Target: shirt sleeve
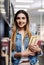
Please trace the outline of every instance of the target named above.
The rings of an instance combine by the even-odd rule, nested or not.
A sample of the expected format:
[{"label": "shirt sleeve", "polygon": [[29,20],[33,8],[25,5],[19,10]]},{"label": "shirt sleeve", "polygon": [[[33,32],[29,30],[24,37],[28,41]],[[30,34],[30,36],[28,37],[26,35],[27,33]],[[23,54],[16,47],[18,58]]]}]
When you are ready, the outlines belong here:
[{"label": "shirt sleeve", "polygon": [[44,55],[43,54],[43,51],[41,50],[42,51],[37,54],[40,56]]},{"label": "shirt sleeve", "polygon": [[12,51],[11,55],[12,59],[16,60],[17,59],[13,56],[16,54],[16,51]]}]

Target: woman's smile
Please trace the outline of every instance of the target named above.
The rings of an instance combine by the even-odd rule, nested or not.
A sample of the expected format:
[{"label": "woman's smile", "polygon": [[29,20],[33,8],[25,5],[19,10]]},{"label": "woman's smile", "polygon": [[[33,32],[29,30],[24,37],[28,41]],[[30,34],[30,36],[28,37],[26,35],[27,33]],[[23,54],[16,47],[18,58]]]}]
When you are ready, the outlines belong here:
[{"label": "woman's smile", "polygon": [[24,22],[20,22],[18,23],[19,27],[22,27],[26,24]]}]

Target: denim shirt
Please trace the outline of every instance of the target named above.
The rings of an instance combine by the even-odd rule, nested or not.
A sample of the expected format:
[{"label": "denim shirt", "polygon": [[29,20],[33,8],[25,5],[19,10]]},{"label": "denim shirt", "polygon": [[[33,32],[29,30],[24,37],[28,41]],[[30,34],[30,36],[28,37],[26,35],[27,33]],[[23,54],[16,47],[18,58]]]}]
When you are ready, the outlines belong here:
[{"label": "denim shirt", "polygon": [[[12,53],[12,61],[13,65],[18,65],[20,61],[21,58],[15,58],[14,56],[16,52],[21,52],[22,44],[22,38],[21,34],[17,33],[16,34],[16,42],[15,40],[16,44],[16,50],[13,50]],[[28,56],[29,61],[31,65],[35,65],[35,63],[36,63],[38,59],[37,58],[37,54],[34,56]],[[24,40],[24,48],[27,49],[29,43],[29,39],[27,34]]]}]

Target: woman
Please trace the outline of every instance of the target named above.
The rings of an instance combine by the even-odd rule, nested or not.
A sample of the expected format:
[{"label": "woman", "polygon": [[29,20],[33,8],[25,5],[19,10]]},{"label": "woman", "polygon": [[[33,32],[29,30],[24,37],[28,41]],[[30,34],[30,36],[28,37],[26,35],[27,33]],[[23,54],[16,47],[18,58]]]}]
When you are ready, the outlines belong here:
[{"label": "woman", "polygon": [[[30,45],[28,50],[28,46],[31,36],[33,35],[30,33],[29,26],[29,18],[27,13],[23,10],[19,10],[15,15],[14,22],[15,20],[14,24],[15,23],[13,27],[13,31],[11,39],[11,43],[12,55],[12,59],[13,65],[37,65],[37,60],[38,62],[37,56],[40,52],[41,54],[41,47],[40,49],[38,45]],[[37,50],[37,48],[38,48],[38,49]]]}]

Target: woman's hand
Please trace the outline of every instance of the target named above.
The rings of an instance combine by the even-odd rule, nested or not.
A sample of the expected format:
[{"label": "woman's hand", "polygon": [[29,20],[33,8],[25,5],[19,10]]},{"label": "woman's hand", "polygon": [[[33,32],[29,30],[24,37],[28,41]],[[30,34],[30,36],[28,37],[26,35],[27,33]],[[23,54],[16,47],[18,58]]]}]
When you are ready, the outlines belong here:
[{"label": "woman's hand", "polygon": [[36,44],[31,44],[30,46],[29,44],[29,49],[33,52],[40,52],[41,50],[41,48]]},{"label": "woman's hand", "polygon": [[24,57],[28,57],[29,55],[34,56],[35,54],[35,53],[29,50],[25,50],[24,52],[21,52],[21,56]]}]

